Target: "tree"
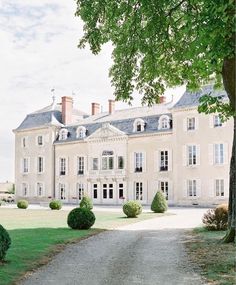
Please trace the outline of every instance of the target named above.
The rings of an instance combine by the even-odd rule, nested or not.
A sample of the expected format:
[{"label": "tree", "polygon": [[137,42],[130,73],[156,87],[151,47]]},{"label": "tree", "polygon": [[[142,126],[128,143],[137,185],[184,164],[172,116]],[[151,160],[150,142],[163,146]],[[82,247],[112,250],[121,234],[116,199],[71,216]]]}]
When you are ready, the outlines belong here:
[{"label": "tree", "polygon": [[[224,104],[219,97],[216,102],[211,104],[211,96],[206,97],[201,111],[213,112],[217,104],[223,110],[222,117],[234,116],[234,135],[236,124],[235,61],[235,0],[134,0],[77,0],[77,9],[76,13],[84,22],[84,34],[79,43],[81,49],[88,43],[94,55],[99,53],[103,44],[111,41],[113,48],[112,56],[113,64],[110,70],[111,83],[115,88],[116,99],[131,103],[133,91],[138,90],[143,96],[143,103],[152,104],[159,101],[159,96],[165,92],[166,88],[186,84],[188,89],[197,90],[205,81],[214,80],[216,89],[223,84],[229,98],[229,104]],[[235,237],[236,179],[236,172],[235,159],[236,149],[234,138],[230,170],[229,224],[229,231],[224,241],[233,241]]]}]

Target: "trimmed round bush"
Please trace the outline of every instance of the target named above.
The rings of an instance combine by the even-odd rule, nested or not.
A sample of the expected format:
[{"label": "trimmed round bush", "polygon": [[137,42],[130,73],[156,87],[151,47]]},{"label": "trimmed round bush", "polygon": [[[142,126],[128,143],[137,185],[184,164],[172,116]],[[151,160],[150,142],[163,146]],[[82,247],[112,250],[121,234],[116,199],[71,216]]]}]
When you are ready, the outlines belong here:
[{"label": "trimmed round bush", "polygon": [[49,203],[49,207],[53,210],[60,210],[62,207],[62,202],[58,200],[54,200]]},{"label": "trimmed round bush", "polygon": [[153,199],[151,206],[151,210],[156,213],[164,213],[168,208],[167,202],[164,195],[162,191],[157,191],[157,192]]},{"label": "trimmed round bush", "polygon": [[138,215],[142,213],[142,205],[137,201],[130,201],[126,202],[123,206],[123,211],[125,215],[129,218],[134,218],[138,216]]},{"label": "trimmed round bush", "polygon": [[202,221],[207,229],[210,230],[214,231],[215,230],[226,230],[228,225],[228,205],[224,204],[222,204],[213,209],[209,209],[204,215],[202,219]]},{"label": "trimmed round bush", "polygon": [[0,226],[0,261],[3,261],[6,255],[6,253],[9,248],[11,244],[11,239],[8,233],[5,228],[1,225]]},{"label": "trimmed round bush", "polygon": [[80,208],[85,208],[91,210],[93,209],[93,203],[91,198],[85,195],[86,196],[83,196],[81,201],[80,204]]},{"label": "trimmed round bush", "polygon": [[68,214],[67,221],[68,226],[73,229],[88,229],[94,225],[96,219],[94,213],[90,210],[86,208],[75,208]]},{"label": "trimmed round bush", "polygon": [[28,201],[26,200],[19,200],[17,203],[17,207],[21,209],[27,209],[28,207]]}]

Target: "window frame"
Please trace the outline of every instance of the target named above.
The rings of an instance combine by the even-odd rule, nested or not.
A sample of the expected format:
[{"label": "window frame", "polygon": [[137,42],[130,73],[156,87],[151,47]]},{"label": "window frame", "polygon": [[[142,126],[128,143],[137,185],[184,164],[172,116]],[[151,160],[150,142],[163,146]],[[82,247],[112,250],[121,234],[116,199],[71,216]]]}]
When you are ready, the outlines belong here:
[{"label": "window frame", "polygon": [[134,169],[135,173],[139,173],[143,172],[144,161],[144,157],[143,152],[135,152],[134,155]]},{"label": "window frame", "polygon": [[224,163],[224,161],[225,157],[224,159],[225,152],[224,147],[224,143],[217,143],[213,145],[214,162],[215,165],[223,165]]},{"label": "window frame", "polygon": [[66,175],[66,171],[67,165],[66,167],[67,159],[64,157],[60,157],[59,160],[59,174],[60,176],[64,176]]},{"label": "window frame", "polygon": [[77,159],[77,175],[84,175],[85,173],[85,157],[83,156],[78,156]]},{"label": "window frame", "polygon": [[160,150],[159,153],[159,171],[161,172],[170,170],[169,169],[169,151],[167,150]]},{"label": "window frame", "polygon": [[197,145],[187,145],[187,166],[196,166],[197,164]]},{"label": "window frame", "polygon": [[215,197],[220,198],[224,198],[225,196],[225,186],[224,179],[220,179],[222,178],[218,179],[215,179],[214,182],[214,189]]},{"label": "window frame", "polygon": [[187,131],[192,131],[196,130],[196,117],[188,117],[187,120]]},{"label": "window frame", "polygon": [[187,180],[187,197],[190,198],[196,198],[197,196],[197,180],[195,179],[190,179],[192,180]]},{"label": "window frame", "polygon": [[135,200],[139,201],[143,201],[143,182],[135,182]]}]

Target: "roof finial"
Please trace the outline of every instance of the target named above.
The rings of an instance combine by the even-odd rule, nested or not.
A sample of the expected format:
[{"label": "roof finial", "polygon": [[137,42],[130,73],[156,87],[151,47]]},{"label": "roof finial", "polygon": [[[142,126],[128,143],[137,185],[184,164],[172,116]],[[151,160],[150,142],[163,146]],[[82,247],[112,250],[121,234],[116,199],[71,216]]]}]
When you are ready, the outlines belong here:
[{"label": "roof finial", "polygon": [[52,101],[53,99],[52,106],[54,108],[56,104],[56,97],[54,93],[55,92],[55,88],[53,88],[51,89],[52,97]]}]

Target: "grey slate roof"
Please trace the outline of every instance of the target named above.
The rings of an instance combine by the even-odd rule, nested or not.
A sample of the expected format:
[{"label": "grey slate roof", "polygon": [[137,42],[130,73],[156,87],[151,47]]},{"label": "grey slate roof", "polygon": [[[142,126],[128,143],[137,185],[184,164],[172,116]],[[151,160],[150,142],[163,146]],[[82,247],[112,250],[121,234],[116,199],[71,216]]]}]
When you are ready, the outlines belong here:
[{"label": "grey slate roof", "polygon": [[223,90],[214,90],[213,85],[205,85],[207,86],[203,86],[199,91],[194,91],[194,92],[186,90],[185,92],[178,102],[174,105],[173,109],[181,108],[198,106],[200,97],[204,95],[208,95],[208,94],[215,97],[222,96],[225,98],[227,98],[227,93]]}]

